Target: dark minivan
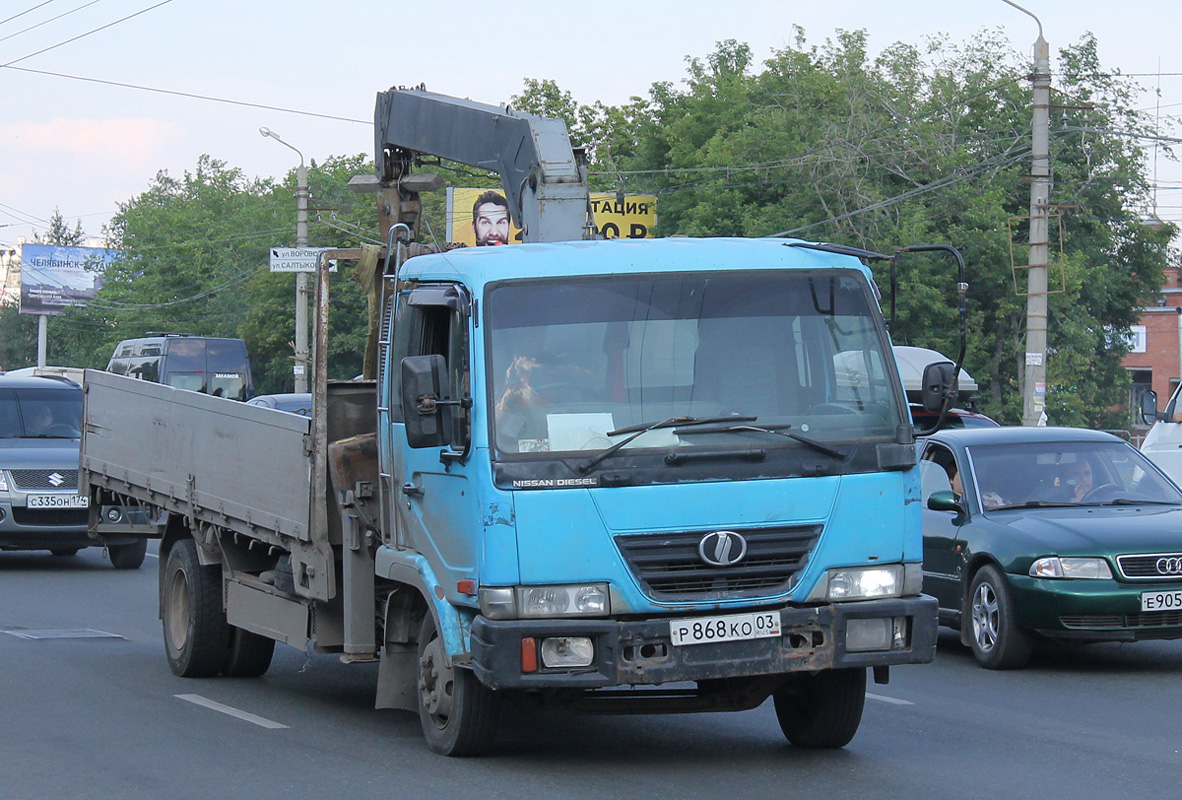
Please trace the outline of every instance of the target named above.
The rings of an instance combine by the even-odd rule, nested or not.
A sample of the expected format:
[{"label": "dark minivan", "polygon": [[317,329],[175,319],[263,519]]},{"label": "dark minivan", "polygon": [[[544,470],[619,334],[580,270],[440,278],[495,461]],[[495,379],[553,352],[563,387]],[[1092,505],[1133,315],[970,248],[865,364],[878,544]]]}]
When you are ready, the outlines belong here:
[{"label": "dark minivan", "polygon": [[124,340],[117,345],[107,366],[106,371],[235,400],[245,401],[253,396],[253,381],[245,344],[242,339],[217,338],[180,334],[150,333],[147,337]]}]

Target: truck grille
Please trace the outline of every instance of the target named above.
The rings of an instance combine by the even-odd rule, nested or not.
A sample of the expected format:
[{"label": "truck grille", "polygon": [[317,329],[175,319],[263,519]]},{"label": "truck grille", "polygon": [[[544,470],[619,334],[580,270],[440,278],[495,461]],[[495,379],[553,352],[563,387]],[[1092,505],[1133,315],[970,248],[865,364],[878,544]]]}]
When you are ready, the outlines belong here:
[{"label": "truck grille", "polygon": [[720,567],[708,564],[698,555],[702,538],[713,531],[694,531],[665,534],[630,534],[615,537],[615,541],[631,570],[642,586],[654,599],[671,600],[723,599],[785,593],[790,590],[796,577],[804,567],[822,529],[819,525],[738,531],[747,541],[747,554],[737,565]]},{"label": "truck grille", "polygon": [[33,527],[86,527],[88,523],[88,509],[31,509],[23,507],[12,507],[13,521],[19,525]]},{"label": "truck grille", "polygon": [[1124,555],[1116,557],[1121,574],[1128,579],[1172,579],[1177,580],[1180,576],[1177,572],[1171,573],[1164,573],[1159,571],[1158,566],[1159,562],[1169,562],[1175,566],[1182,558],[1182,553],[1166,553],[1162,554],[1134,555]]},{"label": "truck grille", "polygon": [[24,491],[37,490],[76,490],[78,486],[78,469],[17,469],[9,471],[16,488]]}]

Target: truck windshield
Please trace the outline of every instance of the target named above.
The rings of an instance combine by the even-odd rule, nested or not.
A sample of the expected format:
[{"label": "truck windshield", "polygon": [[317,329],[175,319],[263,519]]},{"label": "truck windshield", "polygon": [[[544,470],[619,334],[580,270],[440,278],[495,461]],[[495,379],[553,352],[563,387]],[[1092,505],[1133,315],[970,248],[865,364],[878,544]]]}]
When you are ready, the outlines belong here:
[{"label": "truck windshield", "polygon": [[853,270],[833,270],[580,279],[557,282],[505,282],[492,287],[486,303],[492,441],[500,458],[512,460],[540,453],[576,452],[586,458],[629,439],[618,452],[678,448],[712,449],[793,448],[893,440],[904,419],[895,374],[888,370],[884,338],[867,281]]}]

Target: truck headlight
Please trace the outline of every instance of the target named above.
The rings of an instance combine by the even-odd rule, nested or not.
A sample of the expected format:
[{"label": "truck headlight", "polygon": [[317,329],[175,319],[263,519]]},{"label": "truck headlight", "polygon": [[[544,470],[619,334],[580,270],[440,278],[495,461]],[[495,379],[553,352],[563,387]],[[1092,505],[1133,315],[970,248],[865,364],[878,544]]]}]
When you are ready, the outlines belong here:
[{"label": "truck headlight", "polygon": [[814,602],[837,602],[898,597],[902,595],[905,584],[910,582],[906,580],[907,574],[903,564],[886,564],[871,566],[841,568],[828,570],[807,599]]},{"label": "truck headlight", "polygon": [[581,617],[604,617],[610,613],[607,584],[589,584],[585,585],[559,585],[504,587],[480,587],[479,596],[482,615],[490,619]]},{"label": "truck headlight", "polygon": [[1112,579],[1113,576],[1106,560],[1101,558],[1075,558],[1045,557],[1036,560],[1030,568],[1028,574],[1033,577],[1059,579]]}]

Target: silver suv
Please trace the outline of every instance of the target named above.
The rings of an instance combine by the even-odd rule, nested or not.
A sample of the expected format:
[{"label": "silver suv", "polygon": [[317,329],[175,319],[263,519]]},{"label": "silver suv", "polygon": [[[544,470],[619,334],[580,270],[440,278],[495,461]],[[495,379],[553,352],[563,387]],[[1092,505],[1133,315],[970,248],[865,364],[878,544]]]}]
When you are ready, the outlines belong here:
[{"label": "silver suv", "polygon": [[144,560],[146,539],[137,539],[105,543],[88,537],[88,496],[78,492],[79,446],[83,396],[81,385],[67,378],[13,376],[0,374],[0,550],[47,550],[56,556],[69,556],[88,546],[105,546],[116,569],[138,568]]}]

